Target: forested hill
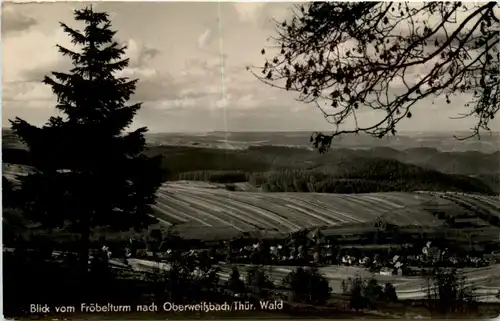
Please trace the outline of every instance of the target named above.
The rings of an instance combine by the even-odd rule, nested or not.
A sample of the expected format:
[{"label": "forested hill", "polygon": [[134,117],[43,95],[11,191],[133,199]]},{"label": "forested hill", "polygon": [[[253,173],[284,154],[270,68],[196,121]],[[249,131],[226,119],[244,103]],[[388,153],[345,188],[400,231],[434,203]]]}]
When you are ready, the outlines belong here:
[{"label": "forested hill", "polygon": [[165,146],[151,148],[146,152],[153,154],[161,153],[164,157],[164,166],[169,169],[171,179],[182,179],[205,180],[224,183],[247,182],[268,191],[306,191],[348,193],[359,192],[424,190],[473,192],[489,194],[498,194],[498,185],[491,181],[487,185],[483,180],[465,175],[444,173],[430,168],[404,163],[398,160],[380,157],[379,153],[357,150],[335,150],[323,155],[305,149],[267,146],[253,147],[243,150],[229,150]]},{"label": "forested hill", "polygon": [[394,160],[357,158],[351,159],[349,163],[339,164],[336,168],[332,166],[313,169],[278,169],[260,172],[246,172],[238,170],[204,170],[184,172],[172,175],[172,179],[206,181],[226,184],[227,188],[233,190],[239,190],[237,183],[248,182],[251,186],[267,192],[309,192],[332,193],[360,193],[402,191],[452,191],[495,195],[499,193],[479,179],[460,175],[444,174],[436,171],[424,169],[414,165],[405,164]]},{"label": "forested hill", "polygon": [[[433,148],[413,148],[405,150],[398,150],[386,147],[378,147],[370,149],[332,149],[328,153],[321,155],[316,152],[302,148],[267,146],[251,146],[245,149],[234,150],[177,146],[150,146],[144,153],[151,154],[160,154],[164,156],[163,164],[170,172],[169,179],[204,180],[228,184],[242,182],[246,182],[264,191],[288,191],[344,193],[427,190],[467,192],[489,194],[498,194],[500,190],[498,175],[500,171],[499,152],[489,154],[477,152],[441,152]],[[3,147],[3,162],[30,165],[30,159],[26,152],[11,144]]]}]

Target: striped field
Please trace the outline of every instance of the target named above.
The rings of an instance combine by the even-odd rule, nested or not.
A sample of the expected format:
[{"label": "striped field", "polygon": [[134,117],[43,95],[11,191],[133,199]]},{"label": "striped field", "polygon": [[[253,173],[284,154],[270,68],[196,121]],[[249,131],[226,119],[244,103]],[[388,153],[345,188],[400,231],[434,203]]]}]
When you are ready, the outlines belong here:
[{"label": "striped field", "polygon": [[475,196],[466,194],[432,193],[404,193],[400,192],[353,194],[287,193],[233,192],[212,184],[200,182],[179,181],[166,183],[158,192],[157,202],[154,206],[156,216],[163,224],[170,225],[174,224],[178,229],[187,234],[208,233],[207,230],[220,231],[226,234],[232,232],[236,233],[259,230],[274,230],[278,232],[287,232],[313,226],[339,226],[347,224],[370,222],[382,217],[388,223],[402,226],[439,227],[443,222],[432,214],[430,210],[439,208],[454,215],[472,214],[472,211],[462,207],[460,203],[467,203],[476,208],[480,208],[500,217],[500,202],[497,198],[485,196]]},{"label": "striped field", "polygon": [[[164,226],[174,226],[184,237],[207,238],[236,235],[242,232],[265,231],[285,233],[307,227],[324,226],[333,227],[357,223],[372,222],[380,218],[389,223],[402,226],[411,226],[437,228],[442,227],[443,221],[431,212],[440,211],[452,216],[459,216],[488,225],[474,215],[479,212],[500,217],[500,201],[498,197],[452,193],[438,193],[418,192],[414,193],[398,192],[356,194],[296,193],[268,193],[252,191],[235,192],[226,190],[223,186],[203,182],[185,181],[165,182],[157,193],[157,201],[154,205],[155,215]],[[17,175],[25,173],[29,170],[18,165],[4,164],[4,174],[8,179],[15,180]]]}]

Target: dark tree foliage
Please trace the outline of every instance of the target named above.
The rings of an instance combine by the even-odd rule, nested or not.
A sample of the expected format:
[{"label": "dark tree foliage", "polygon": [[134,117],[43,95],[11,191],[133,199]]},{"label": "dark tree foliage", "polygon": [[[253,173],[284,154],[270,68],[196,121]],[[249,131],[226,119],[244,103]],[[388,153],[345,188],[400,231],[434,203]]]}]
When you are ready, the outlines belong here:
[{"label": "dark tree foliage", "polygon": [[[200,171],[179,173],[178,177],[183,180],[207,181],[217,183],[226,183],[233,179],[233,183],[248,181],[253,187],[259,187],[266,192],[309,192],[332,193],[358,193],[425,190],[434,191],[444,191],[477,192],[496,196],[495,190],[479,179],[462,175],[450,175],[408,164],[404,164],[394,160],[376,159],[366,159],[352,158],[348,164],[338,166],[318,167],[314,169],[278,169],[266,172],[236,173],[229,171]],[[226,185],[227,189],[231,190],[230,186]],[[235,185],[232,190],[237,190]]]},{"label": "dark tree foliage", "polygon": [[149,250],[153,252],[153,257],[155,257],[156,259],[157,254],[160,250],[161,245],[163,241],[163,234],[161,230],[159,229],[152,229],[149,234],[148,239],[148,246]]},{"label": "dark tree foliage", "polygon": [[227,283],[227,288],[235,293],[242,293],[246,290],[245,285],[245,283],[241,280],[240,275],[238,268],[235,265],[232,269],[232,274],[231,272],[230,278]]},{"label": "dark tree foliage", "polygon": [[26,227],[26,223],[18,207],[19,203],[18,198],[18,190],[10,180],[6,176],[2,176],[2,217],[3,235],[2,240],[4,246],[11,246],[15,243],[20,242],[22,233]]},{"label": "dark tree foliage", "polygon": [[156,300],[161,301],[169,300],[169,302],[182,303],[197,303],[204,301],[218,302],[221,296],[219,284],[220,282],[219,274],[221,269],[208,265],[199,264],[193,258],[185,257],[170,260],[170,269],[161,268],[161,265],[156,266],[153,270],[145,273],[145,279],[149,284],[146,288],[152,288]]},{"label": "dark tree foliage", "polygon": [[388,301],[393,302],[397,302],[398,300],[398,298],[396,290],[393,284],[389,283],[386,283],[383,290],[385,299]]},{"label": "dark tree foliage", "polygon": [[289,273],[283,280],[283,284],[291,289],[293,297],[292,299],[296,302],[300,302],[310,304],[317,304],[321,305],[326,303],[331,298],[331,289],[327,280],[319,271],[317,267],[304,268],[300,267]]},{"label": "dark tree foliage", "polygon": [[[393,2],[312,2],[297,6],[291,19],[277,23],[277,36],[273,38],[280,52],[260,68],[251,68],[254,75],[269,85],[298,93],[298,100],[305,103],[312,103],[322,110],[325,118],[337,128],[332,134],[315,134],[312,138],[316,147],[323,152],[330,146],[333,137],[347,133],[365,133],[378,137],[396,133],[396,124],[406,117],[412,117],[412,107],[425,98],[443,96],[449,105],[454,95],[467,94],[473,98],[464,105],[468,110],[462,117],[475,116],[477,120],[471,136],[479,136],[480,130],[489,130],[488,125],[500,108],[499,77],[499,53],[498,49],[500,24],[497,15],[498,4],[494,2],[478,4],[463,4],[459,2],[427,2],[423,3]],[[357,113],[372,109],[381,118],[368,125],[358,124]],[[348,121],[354,122],[354,128],[341,128]]]},{"label": "dark tree foliage", "polygon": [[455,268],[441,268],[435,267],[432,272],[430,277],[428,277],[426,285],[427,289],[427,298],[430,309],[441,314],[456,313],[465,313],[474,309],[477,307],[477,301],[474,293],[475,289],[467,285],[467,278],[456,270]]},{"label": "dark tree foliage", "polygon": [[342,289],[344,294],[349,295],[349,304],[352,309],[360,310],[361,309],[376,309],[378,301],[383,301],[396,302],[398,299],[395,287],[390,283],[386,283],[383,288],[374,278],[367,279],[357,275],[355,278],[349,278],[342,281]]},{"label": "dark tree foliage", "polygon": [[15,201],[16,195],[16,193],[13,185],[11,181],[10,181],[4,176],[2,176],[2,193],[3,207],[5,208],[9,208],[14,207],[17,202]]},{"label": "dark tree foliage", "polygon": [[31,220],[40,222],[47,228],[64,226],[81,234],[81,261],[85,271],[88,259],[89,237],[93,227],[100,226],[115,230],[127,230],[132,227],[141,228],[152,222],[151,214],[157,188],[161,185],[164,174],[160,167],[161,159],[157,157],[147,157],[141,154],[145,145],[144,133],[148,130],[143,127],[131,132],[124,132],[130,126],[141,104],[126,105],[136,87],[137,80],[116,77],[114,73],[128,66],[129,59],[121,59],[126,49],[113,40],[115,34],[107,13],[94,12],[92,7],[75,11],[75,20],[84,24],[82,32],[61,23],[62,28],[71,38],[74,45],[80,46],[80,51],[75,51],[59,46],[59,53],[72,59],[73,67],[68,73],[53,72],[51,77],[45,77],[43,82],[51,87],[57,98],[56,108],[65,116],[51,117],[43,127],[39,128],[19,118],[11,121],[12,129],[28,147],[35,172],[22,179],[21,194],[24,212]]},{"label": "dark tree foliage", "polygon": [[264,269],[258,266],[252,266],[247,272],[247,279],[246,277],[247,287],[254,293],[263,296],[267,295],[269,290],[274,288],[274,285],[272,281],[269,276]]}]

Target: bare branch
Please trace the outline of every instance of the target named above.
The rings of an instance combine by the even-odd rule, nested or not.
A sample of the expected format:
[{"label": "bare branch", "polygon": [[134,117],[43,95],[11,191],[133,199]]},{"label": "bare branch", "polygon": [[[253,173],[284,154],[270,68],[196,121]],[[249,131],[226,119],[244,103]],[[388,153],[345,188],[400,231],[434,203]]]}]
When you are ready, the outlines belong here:
[{"label": "bare branch", "polygon": [[[329,135],[315,134],[316,139],[324,140],[317,147],[328,145],[335,136],[362,132],[378,137],[396,133],[396,126],[403,118],[412,117],[411,108],[418,102],[430,97],[444,97],[449,104],[454,95],[472,95],[472,100],[464,105],[469,111],[464,115],[478,119],[472,135],[478,137],[481,130],[489,130],[488,124],[500,109],[499,88],[499,67],[500,63],[498,47],[500,24],[494,10],[500,6],[495,2],[466,6],[459,2],[394,3],[386,2],[313,2],[297,6],[291,19],[276,24],[277,35],[274,39],[276,47],[281,48],[280,54],[266,61],[263,67],[248,67],[255,77],[270,86],[298,93],[297,100],[306,104],[313,103],[336,129]],[[357,118],[357,110],[372,110],[384,112],[385,116],[368,126],[360,127]],[[353,120],[354,128],[340,130],[341,126],[349,119]],[[457,16],[465,13],[465,17],[457,22]]]}]

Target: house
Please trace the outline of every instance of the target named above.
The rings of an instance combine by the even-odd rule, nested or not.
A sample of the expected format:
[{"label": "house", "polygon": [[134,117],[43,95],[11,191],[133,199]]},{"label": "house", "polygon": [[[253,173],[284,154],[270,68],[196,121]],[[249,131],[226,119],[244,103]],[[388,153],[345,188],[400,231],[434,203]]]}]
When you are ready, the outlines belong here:
[{"label": "house", "polygon": [[383,267],[380,271],[379,273],[380,275],[389,276],[393,275],[393,269],[387,267]]}]

